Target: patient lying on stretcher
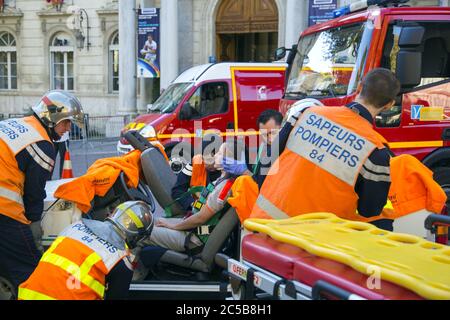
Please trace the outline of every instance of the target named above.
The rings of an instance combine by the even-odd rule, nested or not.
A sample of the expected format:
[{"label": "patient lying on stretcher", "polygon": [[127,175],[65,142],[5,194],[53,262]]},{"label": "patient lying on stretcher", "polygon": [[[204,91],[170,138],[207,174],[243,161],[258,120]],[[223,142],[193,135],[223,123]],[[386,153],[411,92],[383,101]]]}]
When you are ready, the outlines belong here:
[{"label": "patient lying on stretcher", "polygon": [[141,243],[145,246],[157,246],[171,250],[182,252],[201,247],[205,244],[210,234],[226,209],[227,200],[231,193],[231,188],[236,177],[223,169],[223,162],[227,163],[228,168],[230,162],[242,165],[247,165],[246,157],[245,146],[242,142],[235,140],[236,141],[223,143],[214,158],[216,168],[222,172],[221,176],[204,190],[199,200],[194,204],[193,213],[189,216],[182,219],[172,218],[162,218],[157,221],[150,237]]}]

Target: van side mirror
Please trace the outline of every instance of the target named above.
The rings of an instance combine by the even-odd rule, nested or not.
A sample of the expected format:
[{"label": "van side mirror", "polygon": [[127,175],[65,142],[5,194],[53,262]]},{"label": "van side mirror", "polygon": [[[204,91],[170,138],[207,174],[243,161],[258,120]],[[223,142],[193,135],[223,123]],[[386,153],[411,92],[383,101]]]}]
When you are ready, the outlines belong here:
[{"label": "van side mirror", "polygon": [[289,53],[286,63],[287,61],[288,65],[292,65],[293,62],[297,53],[298,47],[298,46],[296,43],[295,46],[294,44],[290,50],[289,49]]},{"label": "van side mirror", "polygon": [[422,61],[422,49],[421,49],[425,32],[425,28],[418,25],[406,25],[401,27],[398,45],[400,49],[397,56],[396,75],[398,79],[404,88],[410,88],[419,85],[421,81]]},{"label": "van side mirror", "polygon": [[187,120],[191,119],[192,115],[192,108],[189,102],[185,102],[187,103],[184,103],[180,111],[179,118],[181,120]]},{"label": "van side mirror", "polygon": [[276,49],[274,57],[274,60],[277,61],[282,59],[285,58],[287,50],[285,47],[281,47],[281,48]]},{"label": "van side mirror", "polygon": [[399,41],[399,45],[401,48],[410,47],[416,47],[420,46],[423,42],[423,40],[425,32],[425,28],[417,25],[418,26],[406,26],[402,27],[400,34]]},{"label": "van side mirror", "polygon": [[400,50],[397,57],[396,75],[401,84],[405,88],[410,88],[418,86],[421,82],[422,56],[422,52],[416,52],[406,51]]}]

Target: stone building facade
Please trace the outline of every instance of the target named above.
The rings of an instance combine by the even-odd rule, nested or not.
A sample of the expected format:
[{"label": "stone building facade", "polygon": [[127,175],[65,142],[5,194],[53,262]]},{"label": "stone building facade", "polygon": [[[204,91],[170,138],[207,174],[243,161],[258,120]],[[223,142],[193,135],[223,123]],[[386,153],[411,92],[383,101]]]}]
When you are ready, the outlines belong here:
[{"label": "stone building facade", "polygon": [[[55,6],[45,0],[4,0],[5,5],[0,15],[0,114],[8,115],[24,113],[47,89],[58,88],[71,90],[79,97],[88,113],[92,115],[115,115],[119,109],[119,77],[118,73],[119,49],[119,15],[120,1],[136,1],[136,8],[142,5],[159,7],[163,10],[177,10],[178,50],[178,63],[171,74],[177,74],[194,65],[206,63],[212,59],[221,60],[261,61],[270,59],[269,55],[277,46],[290,46],[297,41],[299,32],[306,27],[308,18],[308,2],[304,0],[175,0],[176,4],[167,9],[168,0],[65,0],[62,6]],[[410,5],[448,5],[449,0],[411,0]],[[82,10],[75,13],[67,11],[73,4]],[[162,45],[160,55],[165,54],[172,49]],[[338,0],[338,5],[347,4],[354,0]],[[137,86],[137,94],[150,88]],[[137,105],[140,112],[147,101]],[[255,55],[257,51],[265,54]],[[174,16],[172,11],[167,16]]]}]

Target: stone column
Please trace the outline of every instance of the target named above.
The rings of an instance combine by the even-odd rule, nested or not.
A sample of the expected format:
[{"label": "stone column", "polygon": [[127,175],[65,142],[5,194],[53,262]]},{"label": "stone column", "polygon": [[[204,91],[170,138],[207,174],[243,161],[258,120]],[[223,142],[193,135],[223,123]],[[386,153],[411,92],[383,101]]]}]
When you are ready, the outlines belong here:
[{"label": "stone column", "polygon": [[[140,88],[140,99],[138,105],[138,113],[140,114],[147,113],[147,105],[153,102],[154,99],[153,94],[153,90],[154,86],[158,83],[157,79],[149,78],[139,78]],[[151,8],[156,7],[154,0],[141,0],[141,8]]]},{"label": "stone column", "polygon": [[119,105],[118,114],[125,115],[129,114],[134,115],[137,113],[136,104],[136,72],[137,68],[136,61],[136,24],[135,1],[125,0],[119,0],[119,35],[120,39],[119,50]]},{"label": "stone column", "polygon": [[178,53],[178,5],[177,0],[163,0],[161,3],[161,76],[161,89],[166,89],[169,85],[178,75],[179,70]]},{"label": "stone column", "polygon": [[286,9],[286,22],[285,43],[285,47],[289,49],[293,45],[298,43],[300,33],[307,28],[309,15],[308,8],[308,1],[287,0]]}]

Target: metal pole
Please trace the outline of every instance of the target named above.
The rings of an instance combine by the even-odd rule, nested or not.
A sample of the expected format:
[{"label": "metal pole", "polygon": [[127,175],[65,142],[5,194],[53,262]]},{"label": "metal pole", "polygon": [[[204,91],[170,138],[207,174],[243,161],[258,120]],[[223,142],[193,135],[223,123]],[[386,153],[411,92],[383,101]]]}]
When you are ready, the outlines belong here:
[{"label": "metal pole", "polygon": [[136,29],[136,22],[135,5],[134,1],[126,0],[119,0],[119,35],[120,39],[119,50],[120,53],[119,58],[119,108],[118,113],[122,115],[137,113],[136,102]]},{"label": "metal pole", "polygon": [[161,78],[161,89],[166,89],[169,85],[178,75],[178,34],[178,0],[165,0],[161,2]]}]

